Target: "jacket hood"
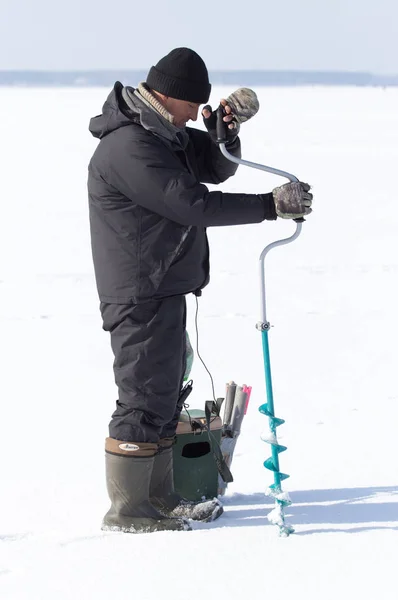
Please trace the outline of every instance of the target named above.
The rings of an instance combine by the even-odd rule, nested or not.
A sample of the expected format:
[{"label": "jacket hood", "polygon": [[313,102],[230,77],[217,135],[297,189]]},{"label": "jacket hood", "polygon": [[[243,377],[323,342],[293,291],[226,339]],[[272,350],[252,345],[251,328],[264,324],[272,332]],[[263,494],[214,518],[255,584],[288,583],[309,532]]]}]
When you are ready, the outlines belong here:
[{"label": "jacket hood", "polygon": [[101,115],[91,118],[89,126],[89,130],[94,137],[101,139],[116,129],[136,123],[160,137],[168,141],[170,145],[180,148],[185,148],[188,142],[189,137],[186,131],[176,127],[170,123],[144,100],[132,87],[126,88],[129,92],[128,97],[128,106],[123,98],[123,86],[121,82],[116,82],[113,88],[103,106]]},{"label": "jacket hood", "polygon": [[108,96],[102,108],[102,114],[101,114],[90,119],[89,130],[95,138],[101,139],[113,131],[121,127],[129,125],[134,121],[133,115],[129,118],[126,112],[122,112],[120,107],[121,101],[121,93],[123,86],[120,82],[116,82],[113,89]]}]

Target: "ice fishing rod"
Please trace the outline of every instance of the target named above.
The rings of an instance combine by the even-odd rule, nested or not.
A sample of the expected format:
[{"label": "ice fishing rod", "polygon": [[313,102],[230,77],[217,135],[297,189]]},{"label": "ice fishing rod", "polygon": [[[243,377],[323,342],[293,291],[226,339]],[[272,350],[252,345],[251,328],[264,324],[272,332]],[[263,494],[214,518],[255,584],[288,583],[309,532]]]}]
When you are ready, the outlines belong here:
[{"label": "ice fishing rod", "polygon": [[[275,416],[271,371],[268,333],[271,326],[267,319],[266,310],[265,263],[265,258],[272,248],[291,243],[300,235],[304,219],[295,219],[296,229],[292,236],[275,241],[266,246],[261,252],[259,261],[260,265],[261,321],[256,324],[256,328],[261,332],[266,386],[267,402],[259,406],[259,411],[269,418],[269,431],[260,435],[263,441],[270,444],[272,453],[271,457],[265,460],[263,464],[265,468],[273,472],[274,482],[268,489],[266,493],[275,499],[275,507],[268,515],[268,520],[279,527],[280,536],[286,537],[294,532],[294,528],[285,521],[284,509],[291,504],[290,495],[282,490],[282,481],[290,476],[281,472],[279,464],[279,454],[288,448],[278,443],[277,434],[277,428],[286,421]],[[238,158],[229,153],[226,147],[227,135],[226,124],[223,120],[225,113],[221,104],[217,111],[217,141],[223,155],[232,162],[271,173],[286,178],[292,182],[299,182],[298,178],[288,172]]]}]

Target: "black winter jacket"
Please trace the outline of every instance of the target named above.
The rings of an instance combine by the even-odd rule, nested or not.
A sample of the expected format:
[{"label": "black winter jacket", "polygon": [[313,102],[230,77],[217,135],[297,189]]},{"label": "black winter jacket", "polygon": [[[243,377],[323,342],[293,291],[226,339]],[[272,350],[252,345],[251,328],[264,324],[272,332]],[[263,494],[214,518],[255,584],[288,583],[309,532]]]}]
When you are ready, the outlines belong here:
[{"label": "black winter jacket", "polygon": [[[88,181],[90,224],[93,262],[100,301],[120,304],[139,303],[168,296],[193,292],[203,288],[209,280],[209,255],[206,227],[260,222],[267,218],[275,218],[270,206],[272,198],[267,201],[255,194],[229,194],[218,191],[210,192],[203,183],[219,184],[235,173],[237,166],[225,158],[206,132],[191,128],[177,129],[129,87],[134,107],[126,105],[121,95],[123,86],[117,81],[104,105],[102,114],[91,119],[89,130],[100,141],[89,164]],[[239,155],[240,144],[239,138],[229,149],[232,154]]]}]

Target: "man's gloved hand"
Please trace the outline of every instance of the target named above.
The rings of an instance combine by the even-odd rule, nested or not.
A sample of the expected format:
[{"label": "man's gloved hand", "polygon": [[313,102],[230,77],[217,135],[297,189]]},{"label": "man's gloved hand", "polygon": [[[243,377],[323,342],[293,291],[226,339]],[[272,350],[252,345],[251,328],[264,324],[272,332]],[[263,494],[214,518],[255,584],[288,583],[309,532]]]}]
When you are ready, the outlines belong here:
[{"label": "man's gloved hand", "polygon": [[259,110],[259,102],[256,93],[252,90],[248,88],[238,88],[236,91],[229,95],[226,101],[236,121],[240,124],[252,118]]},{"label": "man's gloved hand", "polygon": [[274,189],[272,193],[275,205],[276,213],[280,218],[291,219],[295,219],[304,217],[312,212],[311,208],[313,196],[309,191],[311,189],[309,184],[301,182],[290,182]]},{"label": "man's gloved hand", "polygon": [[[224,115],[223,120],[226,125],[227,144],[231,144],[239,134],[240,124],[248,120],[257,113],[259,106],[258,99],[254,91],[248,88],[239,88],[225,99],[221,99],[220,104],[223,108]],[[203,121],[213,142],[217,143],[217,134],[216,130],[217,118],[217,110],[213,111],[210,105],[206,105],[202,111]]]},{"label": "man's gloved hand", "polygon": [[[239,133],[240,126],[232,114],[231,108],[228,104],[226,99],[221,99],[220,103],[223,107],[224,114],[223,121],[226,123],[227,145],[233,143],[236,139]],[[202,111],[203,121],[211,139],[215,143],[217,143],[217,133],[216,129],[217,121],[217,110],[213,111],[211,105],[206,105]]]}]

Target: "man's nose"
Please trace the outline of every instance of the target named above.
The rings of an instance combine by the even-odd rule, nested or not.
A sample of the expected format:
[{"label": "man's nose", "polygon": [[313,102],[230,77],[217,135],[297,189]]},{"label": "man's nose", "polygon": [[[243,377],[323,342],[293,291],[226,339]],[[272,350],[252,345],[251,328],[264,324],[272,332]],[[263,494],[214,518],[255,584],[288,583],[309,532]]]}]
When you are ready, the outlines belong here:
[{"label": "man's nose", "polygon": [[190,118],[192,121],[196,121],[198,117],[198,114],[199,108],[196,108],[191,110],[191,114]]}]

